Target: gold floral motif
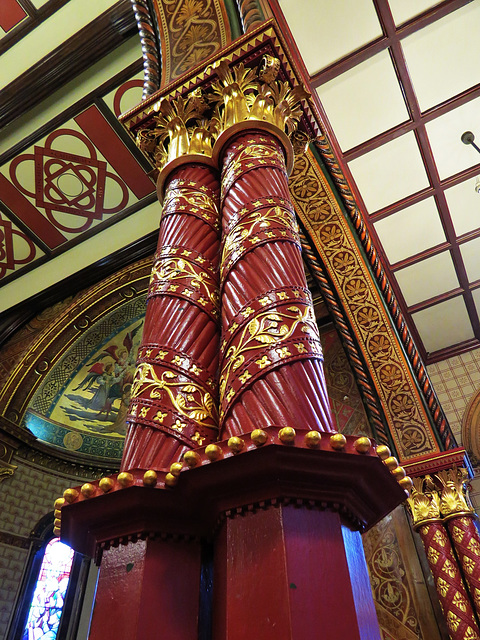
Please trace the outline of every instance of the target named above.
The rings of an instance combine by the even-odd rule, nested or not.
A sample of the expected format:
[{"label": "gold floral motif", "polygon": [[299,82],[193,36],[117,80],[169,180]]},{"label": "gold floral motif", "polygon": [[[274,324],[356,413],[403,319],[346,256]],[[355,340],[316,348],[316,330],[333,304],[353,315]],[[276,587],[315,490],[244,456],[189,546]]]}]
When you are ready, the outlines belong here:
[{"label": "gold floral motif", "polygon": [[467,546],[467,547],[470,551],[476,555],[480,555],[480,545],[476,539],[472,538],[471,538]]},{"label": "gold floral motif", "polygon": [[467,501],[468,497],[466,493],[465,482],[468,477],[467,469],[457,469],[456,467],[453,469],[440,471],[436,475],[442,486],[440,505],[441,512],[444,517],[452,514],[459,513],[469,512],[473,513],[473,507]]},{"label": "gold floral motif", "polygon": [[452,536],[455,542],[459,543],[462,541],[464,533],[459,527],[455,526],[454,526],[452,530]]},{"label": "gold floral motif", "polygon": [[222,3],[217,0],[154,0],[154,5],[161,31],[162,63],[162,86],[166,85],[202,60],[205,60],[218,50],[224,47],[230,40],[230,31]]},{"label": "gold floral motif", "polygon": [[[268,209],[255,210],[239,222],[227,236],[223,248],[221,260],[222,266],[226,263],[230,255],[240,247],[241,243],[247,239],[260,229],[265,229],[269,228],[273,225],[283,225],[297,234],[298,232],[298,225],[291,211],[279,206]],[[262,298],[268,300],[265,304],[269,303],[269,298]]]},{"label": "gold floral motif", "polygon": [[469,625],[465,631],[464,638],[464,640],[479,640],[479,637],[477,633],[476,633]]},{"label": "gold floral motif", "polygon": [[431,547],[430,547],[427,552],[427,556],[430,562],[435,565],[437,562],[440,555],[438,551]]},{"label": "gold floral motif", "polygon": [[434,486],[428,482],[428,479],[420,478],[413,478],[413,486],[411,494],[407,500],[407,503],[413,518],[413,525],[418,528],[426,521],[440,519],[440,513],[439,498]]},{"label": "gold floral motif", "polygon": [[[158,260],[153,266],[151,280],[153,283],[164,282],[169,282],[177,280],[187,280],[190,286],[198,292],[203,291],[213,305],[217,308],[219,299],[218,286],[214,278],[205,271],[200,270],[194,263],[182,258],[169,258],[165,257]],[[190,297],[193,292],[187,289],[182,292]]]},{"label": "gold floral motif", "polygon": [[200,434],[197,430],[194,435],[193,435],[191,439],[196,442],[197,442],[199,446],[203,446],[202,445],[206,438],[200,435]]},{"label": "gold floral motif", "polygon": [[445,547],[446,541],[445,535],[440,532],[440,530],[437,530],[434,535],[432,539],[433,541],[443,548]]},{"label": "gold floral motif", "polygon": [[472,574],[475,568],[475,562],[471,558],[464,556],[462,566],[463,564],[463,568],[468,572],[466,573]]},{"label": "gold floral motif", "polygon": [[282,132],[286,130],[289,135],[294,132],[302,113],[299,102],[309,96],[303,87],[299,86],[292,88],[287,83],[271,79],[268,84],[259,82],[256,70],[246,68],[242,63],[237,63],[232,71],[227,60],[223,58],[215,68],[219,80],[212,86],[214,99],[220,103],[221,125],[222,130],[228,129],[234,125],[250,120],[256,120],[273,124]]},{"label": "gold floral motif", "polygon": [[447,614],[446,619],[447,617],[447,623],[450,629],[454,632],[456,632],[459,626],[461,621],[460,618],[450,611],[448,611]]},{"label": "gold floral motif", "polygon": [[454,564],[449,560],[445,559],[442,570],[451,578],[455,577],[456,573],[456,568]]},{"label": "gold floral motif", "polygon": [[457,591],[454,596],[452,601],[454,605],[458,607],[461,611],[465,612],[467,609],[467,603],[464,597]]},{"label": "gold floral motif", "polygon": [[[265,311],[252,318],[245,326],[241,333],[237,344],[230,347],[225,356],[226,363],[221,372],[220,394],[222,399],[229,375],[240,368],[245,361],[246,355],[255,350],[263,348],[268,345],[274,346],[289,338],[293,333],[299,324],[303,325],[302,330],[305,329],[318,335],[318,330],[312,309],[308,306],[302,311],[297,305],[286,308],[289,313],[282,311]],[[266,355],[256,363],[261,368],[271,363]]]},{"label": "gold floral motif", "polygon": [[171,208],[174,209],[179,205],[185,203],[189,205],[188,210],[189,210],[195,213],[199,210],[210,215],[212,218],[216,219],[220,216],[215,201],[203,192],[184,189],[168,188],[163,204],[163,212],[167,211]]},{"label": "gold floral motif", "polygon": [[437,579],[436,585],[437,583],[437,589],[444,598],[447,594],[449,589],[449,585],[443,578],[439,577]]},{"label": "gold floral motif", "polygon": [[137,398],[149,391],[149,397],[156,400],[166,394],[175,410],[181,415],[194,421],[200,425],[210,427],[217,425],[217,413],[213,399],[210,393],[191,381],[187,382],[181,380],[179,375],[171,371],[164,371],[159,378],[153,366],[148,363],[140,363],[137,368],[131,391],[131,398]]}]

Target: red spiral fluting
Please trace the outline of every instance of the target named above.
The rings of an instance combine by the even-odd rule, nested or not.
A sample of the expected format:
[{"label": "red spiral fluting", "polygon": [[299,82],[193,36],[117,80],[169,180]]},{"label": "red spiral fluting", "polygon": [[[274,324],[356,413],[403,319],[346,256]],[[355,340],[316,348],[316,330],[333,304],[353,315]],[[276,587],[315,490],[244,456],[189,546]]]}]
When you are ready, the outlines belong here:
[{"label": "red spiral fluting", "polygon": [[[271,425],[288,426],[333,431],[332,419],[323,370],[323,360],[317,335],[298,332],[289,342],[282,340],[254,351],[245,351],[245,363],[227,377],[224,372],[231,370],[231,350],[255,330],[250,321],[257,322],[268,312],[281,318],[278,325],[291,326],[285,318],[292,316],[292,309],[310,310],[313,319],[313,308],[308,292],[300,245],[294,222],[289,225],[274,222],[266,228],[276,237],[261,238],[253,249],[255,238],[262,229],[262,220],[255,226],[248,222],[252,212],[259,211],[265,216],[276,205],[287,211],[293,211],[282,150],[276,138],[264,132],[256,131],[243,134],[230,141],[224,152],[222,179],[223,195],[222,209],[223,243],[239,225],[250,230],[233,252],[233,264],[220,266],[223,271],[221,286],[222,330],[223,352],[220,363],[221,381],[220,420],[222,439]],[[266,294],[272,302],[263,311],[258,301]],[[261,371],[256,363],[265,355],[270,364]],[[287,355],[275,358],[285,344]],[[255,311],[254,315],[241,316],[250,307]],[[303,346],[299,343],[307,334],[311,337]],[[235,389],[235,395],[228,397],[229,389]],[[222,388],[223,377],[227,379],[226,387]]]},{"label": "red spiral fluting", "polygon": [[[207,166],[190,164],[182,167],[173,172],[168,181],[156,255],[148,297],[143,336],[138,358],[136,380],[140,382],[139,366],[152,366],[158,379],[165,371],[174,373],[184,386],[174,388],[175,394],[179,391],[187,405],[193,394],[183,389],[194,384],[212,396],[215,406],[212,410],[216,417],[219,345],[218,306],[219,224],[219,186],[216,172]],[[218,435],[218,420],[212,418],[206,426],[180,412],[160,385],[152,394],[151,386],[135,393],[130,404],[128,421],[129,425],[121,468],[163,469],[179,459],[187,449],[216,440]],[[170,257],[196,261],[196,269],[206,277],[216,298],[215,304],[205,294],[203,307],[198,301],[197,288],[202,294],[205,290],[191,285],[192,279],[165,278],[155,281],[155,270],[164,266]],[[206,220],[201,217],[209,208],[197,206],[191,198],[206,199],[212,203],[210,219]],[[181,432],[172,427],[177,419],[185,426]],[[191,299],[181,293],[186,289],[192,289]],[[183,364],[176,366],[174,359],[178,356]],[[167,291],[171,285],[178,285],[176,291]]]}]

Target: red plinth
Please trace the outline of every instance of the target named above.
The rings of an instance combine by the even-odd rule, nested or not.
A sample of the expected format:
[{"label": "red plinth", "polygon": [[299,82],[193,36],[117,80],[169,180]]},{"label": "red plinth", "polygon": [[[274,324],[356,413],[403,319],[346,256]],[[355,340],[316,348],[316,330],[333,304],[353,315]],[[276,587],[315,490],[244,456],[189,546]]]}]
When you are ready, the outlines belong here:
[{"label": "red plinth", "polygon": [[[225,441],[218,443],[214,462],[203,447],[197,450],[197,467],[182,469],[175,487],[165,486],[165,474],[159,473],[156,487],[143,486],[143,470],[131,470],[132,486],[124,487],[114,476],[107,494],[94,482],[86,496],[79,491],[72,504],[63,506],[61,520],[62,539],[84,553],[103,555],[90,640],[134,640],[142,638],[241,640],[251,637],[260,640],[379,640],[379,634],[359,531],[367,529],[405,499],[405,493],[372,449],[363,455],[355,449],[355,437],[348,437],[342,452],[330,447],[330,434],[321,434],[313,446],[307,430],[297,431],[294,442],[278,445],[280,430],[272,426],[265,431],[267,442],[261,447],[243,433],[243,448],[235,455]],[[206,566],[201,554],[213,546],[213,596],[200,577]],[[205,630],[211,618],[212,632]],[[204,622],[197,629],[197,618]]]},{"label": "red plinth", "polygon": [[192,640],[197,639],[201,548],[198,541],[147,539],[120,545],[104,551],[90,632],[88,640],[140,640],[162,638],[169,638],[177,640]]},{"label": "red plinth", "polygon": [[215,552],[214,640],[243,640],[250,637],[265,640],[317,640],[321,638],[332,640],[369,640],[380,639],[377,620],[359,533],[347,529],[346,540],[342,534],[343,527],[339,513],[288,504],[244,513],[227,519],[217,540]]}]

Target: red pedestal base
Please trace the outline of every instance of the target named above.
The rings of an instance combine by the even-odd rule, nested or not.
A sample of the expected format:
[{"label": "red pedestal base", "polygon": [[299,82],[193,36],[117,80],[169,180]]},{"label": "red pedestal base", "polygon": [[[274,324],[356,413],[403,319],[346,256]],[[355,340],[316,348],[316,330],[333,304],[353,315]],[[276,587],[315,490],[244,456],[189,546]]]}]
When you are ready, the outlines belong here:
[{"label": "red pedestal base", "polygon": [[214,640],[242,640],[255,637],[264,640],[317,640],[321,638],[332,640],[379,640],[380,636],[360,535],[347,529],[345,539],[342,534],[343,527],[338,513],[288,504],[227,518],[218,537],[215,550]]},{"label": "red pedestal base", "polygon": [[201,549],[199,543],[157,539],[147,539],[120,545],[104,551],[97,590],[89,640],[140,640],[160,638],[169,638],[177,640],[197,640]]},{"label": "red pedestal base", "polygon": [[[224,443],[219,443],[213,463],[200,448],[196,467],[180,472],[176,486],[165,486],[165,474],[159,473],[156,487],[141,486],[144,470],[131,470],[131,487],[112,481],[110,492],[102,494],[99,485],[89,485],[89,492],[73,491],[75,501],[61,508],[62,538],[83,553],[103,555],[90,640],[136,640],[142,638],[241,640],[251,637],[260,640],[379,640],[379,635],[360,534],[404,500],[405,493],[372,449],[367,453],[359,453],[354,446],[355,438],[348,437],[342,452],[330,448],[330,434],[323,434],[313,450],[305,432],[297,432],[295,444],[257,446],[244,434],[244,450],[234,455]],[[202,579],[202,551],[214,545],[213,593]],[[265,435],[272,441],[278,437],[278,429],[272,426]],[[211,635],[207,623],[197,625],[197,619],[214,621]]]}]

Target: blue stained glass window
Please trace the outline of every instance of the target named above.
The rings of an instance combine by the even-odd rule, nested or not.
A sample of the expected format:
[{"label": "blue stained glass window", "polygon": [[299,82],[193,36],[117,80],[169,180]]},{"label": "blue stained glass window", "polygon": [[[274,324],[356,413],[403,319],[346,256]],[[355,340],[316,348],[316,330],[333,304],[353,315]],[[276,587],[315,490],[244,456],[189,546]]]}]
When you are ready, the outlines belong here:
[{"label": "blue stained glass window", "polygon": [[22,640],[55,640],[59,625],[66,592],[75,551],[55,538],[50,541],[46,548],[32,600],[25,629],[22,636]]}]

